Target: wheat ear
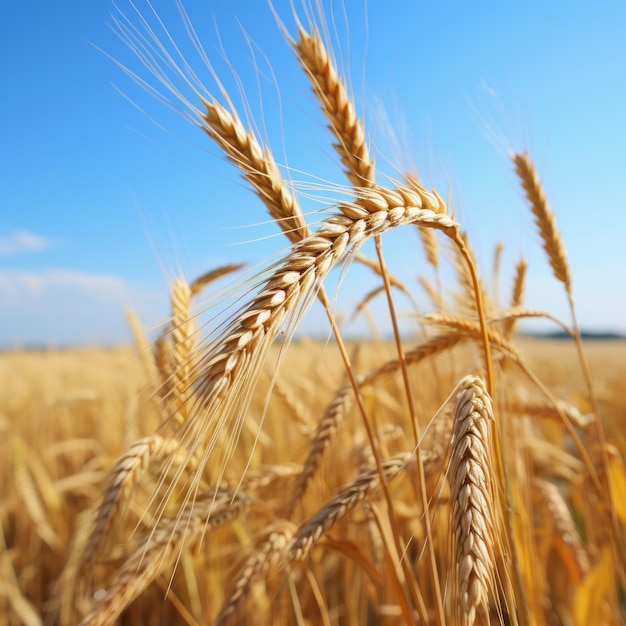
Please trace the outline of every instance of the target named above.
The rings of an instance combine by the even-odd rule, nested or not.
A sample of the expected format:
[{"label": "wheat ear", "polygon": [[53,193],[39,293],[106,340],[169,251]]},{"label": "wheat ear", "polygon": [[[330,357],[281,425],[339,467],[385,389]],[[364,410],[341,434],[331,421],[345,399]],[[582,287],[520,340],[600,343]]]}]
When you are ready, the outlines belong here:
[{"label": "wheat ear", "polygon": [[[575,344],[588,392],[589,399],[596,417],[595,424],[595,434],[598,444],[597,448],[603,468],[604,476],[608,475],[609,460],[606,451],[606,438],[602,422],[599,418],[600,412],[593,388],[591,372],[583,348],[581,334],[577,319],[573,296],[572,281],[565,249],[556,224],[556,219],[546,200],[539,178],[529,155],[525,152],[521,154],[512,153],[511,157],[515,165],[516,171],[523,185],[542,238],[545,250],[548,256],[556,278],[562,282],[565,288],[569,303],[573,325]],[[602,489],[611,517],[611,522],[617,535],[618,522],[616,518],[612,492],[610,486],[604,477]]]},{"label": "wheat ear", "polygon": [[334,146],[340,156],[346,176],[355,187],[372,186],[375,180],[374,164],[369,154],[362,125],[356,114],[353,102],[345,83],[339,76],[334,61],[325,46],[318,32],[314,30],[309,34],[299,23],[298,28],[299,40],[292,43],[298,58],[312,84],[315,93],[329,122],[329,127],[338,141]]},{"label": "wheat ear", "polygon": [[556,219],[546,199],[542,186],[531,159],[527,152],[511,155],[518,176],[524,189],[541,236],[544,249],[548,256],[555,277],[565,285],[567,293],[571,295],[571,277],[564,246],[556,223]]},{"label": "wheat ear", "polygon": [[[342,519],[360,502],[367,498],[381,484],[381,476],[377,468],[369,468],[364,471],[355,479],[344,487],[317,512],[301,524],[291,543],[287,552],[287,562],[297,562],[305,559],[313,546],[318,542],[320,538]],[[382,466],[386,482],[390,481],[399,474],[406,465],[414,461],[414,455],[410,453],[404,453],[382,461]]]},{"label": "wheat ear", "polygon": [[28,467],[26,457],[28,453],[26,443],[18,436],[14,436],[11,443],[14,481],[17,493],[21,499],[39,537],[54,551],[58,553],[62,552],[63,543],[48,521],[49,515],[41,499],[39,491],[36,486],[31,472]]},{"label": "wheat ear", "polygon": [[340,422],[348,411],[353,401],[353,388],[349,385],[344,385],[337,393],[326,409],[322,418],[319,423],[309,449],[308,455],[292,494],[289,511],[291,512],[304,493],[309,482],[315,473],[323,455],[337,429]]},{"label": "wheat ear", "polygon": [[201,374],[196,390],[200,399],[190,414],[183,439],[194,449],[208,442],[206,461],[216,439],[216,435],[224,426],[234,407],[241,409],[260,372],[258,365],[287,318],[296,311],[302,311],[313,298],[329,271],[344,258],[347,252],[356,250],[369,236],[381,234],[391,228],[411,223],[422,223],[452,234],[456,232],[457,225],[449,216],[421,208],[422,204],[437,200],[429,194],[423,197],[404,189],[388,190],[378,188],[360,190],[360,197],[354,202],[339,205],[341,214],[327,218],[315,234],[297,243],[251,302],[232,320],[223,333],[208,350],[199,367]]},{"label": "wheat ear", "polygon": [[[290,509],[292,510],[305,491],[336,431],[344,416],[348,412],[353,401],[350,384],[340,388],[322,416],[310,445],[308,454],[292,495]],[[463,340],[463,336],[458,333],[435,337],[421,345],[405,352],[405,365],[412,366],[426,359],[453,347]],[[398,372],[402,368],[399,359],[393,359],[364,376],[358,381],[360,389],[376,384]]]},{"label": "wheat ear", "polygon": [[208,529],[214,529],[240,514],[250,502],[250,498],[241,491],[236,494],[229,489],[222,488],[201,494],[174,519],[161,517],[154,528],[149,530],[134,549],[132,553],[118,570],[113,580],[90,613],[83,620],[79,626],[104,626],[113,623],[129,603],[134,599],[162,572],[175,563],[181,551],[185,548],[191,548],[202,540]]},{"label": "wheat ear", "polygon": [[120,524],[120,514],[129,502],[135,487],[149,467],[155,461],[167,459],[180,448],[180,444],[177,440],[166,438],[156,435],[151,435],[136,441],[116,462],[111,470],[100,502],[93,514],[89,532],[83,535],[89,538],[85,546],[77,545],[76,549],[83,552],[77,557],[80,570],[95,562],[101,549],[115,524]]},{"label": "wheat ear", "polygon": [[519,415],[526,415],[558,421],[562,421],[564,414],[571,423],[582,430],[588,427],[592,423],[594,419],[593,415],[583,415],[576,406],[564,401],[558,401],[556,406],[546,401],[542,402],[531,402],[520,400],[513,400],[510,406],[511,411]]},{"label": "wheat ear", "polygon": [[[439,325],[453,329],[463,335],[476,339],[478,341],[482,340],[482,330],[479,322],[445,313],[436,312],[420,317],[420,320],[428,324]],[[521,357],[517,349],[498,332],[490,329],[488,333],[489,342],[507,356],[518,362]]]},{"label": "wheat ear", "polygon": [[191,384],[193,371],[191,359],[195,343],[194,334],[196,330],[194,322],[190,317],[191,295],[191,289],[185,278],[181,276],[174,281],[171,290],[171,306],[172,310],[171,331],[171,354],[169,360],[171,367],[171,373],[170,390],[167,396],[167,403],[175,426],[181,426],[185,421],[190,404],[191,396]]},{"label": "wheat ear", "polygon": [[[522,306],[525,287],[525,282],[527,267],[527,263],[522,257],[516,265],[512,292],[511,296],[510,305],[514,309]],[[515,332],[516,319],[508,319],[503,321],[503,336],[509,341]]]},{"label": "wheat ear", "polygon": [[196,278],[190,285],[190,294],[192,298],[199,294],[208,284],[224,276],[237,271],[244,267],[244,264],[238,263],[236,264],[227,264],[209,271]]},{"label": "wheat ear", "polygon": [[580,583],[590,566],[588,554],[582,542],[571,513],[563,495],[555,485],[548,481],[535,478],[534,483],[541,494],[552,519],[556,533],[553,533],[553,540],[565,563],[574,565],[568,569],[576,582]]},{"label": "wheat ear", "polygon": [[191,299],[208,285],[219,278],[241,268],[243,264],[230,264],[219,267],[199,276],[190,285],[183,276],[176,278],[170,290],[171,310],[170,330],[159,338],[155,347],[162,380],[161,395],[167,408],[167,418],[172,421],[174,427],[180,427],[184,422],[193,399],[193,391],[192,386],[194,370],[194,349],[196,345],[196,325],[191,314]]},{"label": "wheat ear", "polygon": [[[277,222],[290,241],[294,243],[303,239],[311,234],[296,197],[291,193],[281,175],[268,146],[262,148],[251,130],[246,130],[236,113],[231,113],[215,100],[210,102],[203,98],[203,103],[207,111],[202,117],[204,123],[202,127],[209,136],[218,143],[230,160],[242,169],[245,178],[251,183],[257,194],[264,203],[269,213]],[[361,255],[356,255],[357,260],[380,275],[380,269],[374,261]],[[406,287],[395,277],[391,277],[392,283],[408,293]],[[426,191],[422,188],[420,192]]]},{"label": "wheat ear", "polygon": [[449,474],[451,510],[458,596],[461,623],[470,626],[475,623],[478,610],[488,615],[488,594],[493,585],[495,572],[494,543],[496,531],[494,513],[496,506],[492,476],[490,442],[491,423],[494,419],[491,400],[481,378],[469,375],[460,382],[457,389]]},{"label": "wheat ear", "polygon": [[224,151],[230,160],[242,170],[245,178],[251,183],[257,194],[267,207],[269,213],[277,222],[290,241],[294,243],[305,238],[310,232],[296,198],[287,187],[268,147],[262,148],[251,130],[246,130],[236,113],[227,110],[215,100],[209,101],[203,98],[202,101],[206,111],[203,117],[204,124],[202,128]]},{"label": "wheat ear", "polygon": [[294,534],[295,527],[292,523],[284,521],[273,525],[265,539],[249,557],[244,564],[231,594],[224,603],[215,621],[215,626],[220,626],[228,621],[245,600],[256,583],[263,578],[285,558],[285,552]]},{"label": "wheat ear", "polygon": [[282,380],[278,375],[273,381],[273,392],[275,392],[277,398],[281,400],[291,418],[303,428],[306,429],[310,428],[312,419],[308,408],[304,402],[299,399],[297,395],[286,382]]},{"label": "wheat ear", "polygon": [[153,381],[157,380],[157,366],[155,361],[155,357],[150,348],[151,344],[137,316],[133,310],[127,309],[125,313],[126,320],[131,332],[137,352],[140,356],[141,360],[149,381]]}]

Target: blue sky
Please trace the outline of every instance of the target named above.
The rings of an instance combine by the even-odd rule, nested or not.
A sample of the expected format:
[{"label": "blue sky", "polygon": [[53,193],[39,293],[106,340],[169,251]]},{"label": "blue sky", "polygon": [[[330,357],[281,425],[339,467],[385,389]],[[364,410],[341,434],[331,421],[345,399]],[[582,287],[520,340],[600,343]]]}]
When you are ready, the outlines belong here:
[{"label": "blue sky", "polygon": [[[0,67],[3,90],[0,132],[0,345],[118,342],[128,339],[123,310],[132,307],[148,327],[167,317],[167,282],[181,271],[190,279],[225,262],[244,261],[253,267],[284,249],[286,241],[267,220],[264,208],[201,131],[137,86],[109,56],[149,81],[151,76],[109,27],[115,8],[109,0],[12,1],[0,5]],[[489,277],[495,243],[504,243],[500,292],[506,298],[514,265],[522,253],[530,265],[526,305],[548,310],[569,322],[565,297],[550,271],[505,151],[529,149],[536,163],[561,230],[572,267],[579,320],[584,328],[625,331],[626,217],[620,183],[626,171],[626,4],[617,2],[441,2],[357,0],[327,10],[332,37],[342,43],[338,61],[346,70],[382,176],[407,166],[416,166],[425,182],[452,196],[458,219],[467,230],[484,275]],[[311,185],[345,183],[330,146],[330,138],[306,82],[266,2],[188,0],[184,3],[215,69],[241,111],[250,110],[257,130],[301,191],[305,210],[319,209],[327,191],[311,191]],[[384,239],[388,263],[415,291],[421,309],[429,308],[415,278],[429,272],[414,232],[397,232]],[[217,85],[189,44],[174,1],[155,1],[153,5],[209,91],[219,96]],[[337,310],[349,315],[354,302],[374,284],[368,272],[353,266],[337,295]],[[327,333],[322,314],[314,309],[304,324],[309,332]],[[273,4],[290,29],[293,25],[288,1]],[[136,22],[138,18],[127,0],[119,0],[119,8]],[[245,105],[239,97],[239,84],[245,86]]]}]

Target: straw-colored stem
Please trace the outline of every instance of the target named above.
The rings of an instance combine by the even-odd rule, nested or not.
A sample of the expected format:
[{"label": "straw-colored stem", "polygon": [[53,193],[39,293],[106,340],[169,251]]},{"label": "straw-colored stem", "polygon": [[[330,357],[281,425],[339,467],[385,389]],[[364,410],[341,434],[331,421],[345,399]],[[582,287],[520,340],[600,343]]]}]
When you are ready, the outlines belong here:
[{"label": "straw-colored stem", "polygon": [[410,384],[404,351],[402,344],[390,285],[386,271],[386,265],[383,253],[381,239],[378,235],[375,239],[376,249],[383,277],[389,312],[393,330],[395,344],[403,380],[413,432],[418,475],[419,489],[423,514],[424,528],[428,546],[428,551],[432,573],[432,582],[436,600],[437,616],[437,623],[441,625],[445,624],[445,618],[434,545],[432,534],[430,515],[423,462],[420,446],[421,437],[420,429]]}]

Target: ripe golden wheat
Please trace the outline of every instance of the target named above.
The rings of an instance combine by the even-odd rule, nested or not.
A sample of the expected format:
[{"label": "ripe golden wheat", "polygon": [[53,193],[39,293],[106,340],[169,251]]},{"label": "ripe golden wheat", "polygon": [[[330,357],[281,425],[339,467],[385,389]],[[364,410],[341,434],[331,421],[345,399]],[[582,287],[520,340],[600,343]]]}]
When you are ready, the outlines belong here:
[{"label": "ripe golden wheat", "polygon": [[[469,239],[437,190],[426,190],[414,171],[401,173],[402,182],[380,185],[365,128],[320,25],[305,26],[295,15],[296,33],[287,37],[327,121],[341,169],[350,185],[323,220],[309,224],[296,190],[251,128],[246,128],[219,81],[219,98],[199,83],[166,31],[139,15],[115,20],[122,37],[161,84],[242,175],[290,244],[279,260],[248,282],[236,308],[204,338],[199,297],[219,279],[242,268],[238,264],[215,269],[190,282],[181,275],[171,285],[171,316],[153,345],[130,315],[138,355],[135,374],[102,387],[102,394],[65,399],[47,413],[65,429],[39,449],[25,444],[37,429],[4,397],[6,417],[0,414],[11,454],[11,478],[2,493],[0,612],[9,624],[234,624],[554,624],[618,623],[623,617],[626,474],[622,453],[604,432],[619,408],[596,393],[575,320],[572,280],[562,240],[528,153],[511,155],[555,275],[563,283],[572,308],[573,328],[557,320],[573,338],[579,360],[569,358],[565,382],[577,379],[575,388],[540,376],[515,333],[519,319],[551,315],[524,307],[527,262],[517,262],[508,302],[501,303],[478,273]],[[375,270],[377,284],[366,290],[354,313],[363,313],[378,294],[387,298],[394,343],[375,337],[352,342],[344,338],[324,286],[330,271],[355,259]],[[394,277],[384,260],[384,235],[395,228],[422,242],[434,280],[419,276],[435,310],[410,312],[421,330],[411,337],[399,335],[392,286],[418,300],[414,290]],[[327,312],[332,339],[325,345],[294,335],[300,318],[316,297]],[[440,236],[447,241],[457,284],[442,285]],[[376,261],[359,253],[369,238],[376,242]],[[191,95],[182,95],[168,75],[181,79]],[[123,399],[130,380],[136,381],[132,403]],[[503,249],[497,248],[494,275],[499,276]]]}]

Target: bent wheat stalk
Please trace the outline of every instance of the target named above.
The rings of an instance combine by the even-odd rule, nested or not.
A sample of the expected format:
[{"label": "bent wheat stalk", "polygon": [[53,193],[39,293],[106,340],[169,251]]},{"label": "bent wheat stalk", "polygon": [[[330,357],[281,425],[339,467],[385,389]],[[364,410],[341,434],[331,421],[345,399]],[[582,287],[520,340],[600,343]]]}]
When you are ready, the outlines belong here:
[{"label": "bent wheat stalk", "polygon": [[407,189],[389,190],[378,188],[360,191],[357,201],[339,205],[341,213],[327,218],[315,234],[297,243],[251,302],[233,319],[224,332],[207,351],[199,365],[200,375],[197,385],[198,402],[192,407],[182,435],[183,444],[196,451],[202,442],[206,444],[205,462],[229,416],[237,406],[235,433],[241,428],[241,411],[260,372],[258,365],[287,320],[293,315],[302,312],[315,296],[328,272],[350,253],[355,251],[367,238],[404,224],[420,223],[449,232],[456,232],[457,224],[448,216],[422,208],[423,198]]},{"label": "bent wheat stalk", "polygon": [[[542,238],[545,249],[556,278],[563,283],[568,300],[574,333],[574,340],[580,364],[595,418],[595,437],[598,445],[588,447],[595,447],[603,470],[600,479],[602,483],[603,495],[615,536],[619,536],[619,529],[614,502],[615,498],[610,484],[606,478],[609,474],[609,461],[607,453],[606,437],[600,415],[598,404],[593,387],[591,373],[582,342],[582,338],[575,308],[571,275],[564,246],[556,223],[556,219],[546,199],[538,174],[528,153],[519,154],[511,153],[511,157],[515,165],[516,171],[525,191]],[[613,545],[616,561],[621,561],[622,568],[626,562],[626,550],[621,545]]]}]

